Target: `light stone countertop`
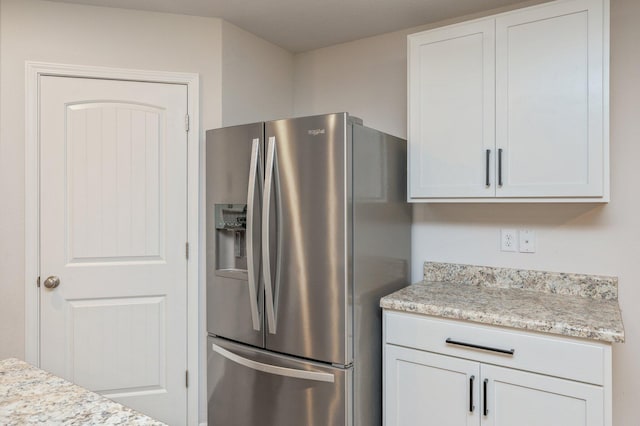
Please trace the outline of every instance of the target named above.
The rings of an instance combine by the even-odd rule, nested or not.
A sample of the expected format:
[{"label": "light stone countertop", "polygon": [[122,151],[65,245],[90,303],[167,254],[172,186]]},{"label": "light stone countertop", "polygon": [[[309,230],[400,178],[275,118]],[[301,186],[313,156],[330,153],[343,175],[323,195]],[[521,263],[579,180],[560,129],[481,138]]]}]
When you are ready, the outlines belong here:
[{"label": "light stone countertop", "polygon": [[9,426],[45,424],[50,425],[128,425],[163,426],[164,424],[122,405],[17,359],[11,358],[0,361],[0,424]]},{"label": "light stone countertop", "polygon": [[[607,291],[594,290],[593,280],[584,280],[584,276],[563,274],[563,278],[581,280],[594,296],[590,297],[577,293],[558,292],[556,288],[548,290],[538,284],[545,279],[545,272],[536,272],[535,285],[523,284],[519,279],[515,285],[495,286],[495,276],[512,275],[529,277],[533,271],[524,271],[462,265],[427,263],[425,265],[425,279],[432,278],[432,271],[453,271],[450,275],[440,273],[437,278],[451,279],[453,281],[426,281],[414,284],[382,298],[379,305],[384,309],[429,315],[439,317],[548,333],[608,342],[624,342],[624,331],[621,314],[617,299],[617,280],[606,280]],[[481,277],[488,278],[486,286],[476,273],[482,272]],[[615,298],[611,296],[611,288],[616,291]]]}]

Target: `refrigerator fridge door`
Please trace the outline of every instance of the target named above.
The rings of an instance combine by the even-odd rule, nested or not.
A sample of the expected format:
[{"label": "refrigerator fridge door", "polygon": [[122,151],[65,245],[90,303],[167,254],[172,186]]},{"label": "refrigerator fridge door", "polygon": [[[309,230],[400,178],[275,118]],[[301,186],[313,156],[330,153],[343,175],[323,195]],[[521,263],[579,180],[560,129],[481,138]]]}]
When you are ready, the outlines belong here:
[{"label": "refrigerator fridge door", "polygon": [[303,361],[234,343],[221,339],[208,337],[208,424],[212,426],[301,426],[342,426],[351,425],[350,409],[352,378],[352,369],[342,369]]},{"label": "refrigerator fridge door", "polygon": [[207,131],[206,156],[206,230],[207,252],[207,332],[259,347],[264,347],[263,311],[264,301],[260,248],[262,191],[263,179],[263,122]]},{"label": "refrigerator fridge door", "polygon": [[[267,122],[265,126],[265,208],[263,212],[263,244],[268,241],[277,241],[275,250],[263,249],[263,257],[267,324],[266,349],[333,364],[346,365],[351,363],[351,308],[350,269],[347,262],[351,243],[350,233],[351,209],[349,202],[351,182],[350,156],[351,146],[346,113]],[[275,204],[276,227],[264,227],[272,219],[269,213]]]}]

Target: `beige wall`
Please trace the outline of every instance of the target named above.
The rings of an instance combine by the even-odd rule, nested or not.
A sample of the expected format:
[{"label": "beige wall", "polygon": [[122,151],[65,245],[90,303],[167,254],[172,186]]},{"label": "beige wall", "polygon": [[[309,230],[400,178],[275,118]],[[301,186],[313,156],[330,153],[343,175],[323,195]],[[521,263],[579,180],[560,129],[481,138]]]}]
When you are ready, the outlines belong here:
[{"label": "beige wall", "polygon": [[223,98],[222,113],[222,125],[227,126],[288,117],[293,114],[293,54],[227,22],[222,20],[222,94]]},{"label": "beige wall", "polygon": [[[640,53],[637,46],[640,36],[640,3],[636,0],[611,0],[611,203],[603,206],[579,204],[503,205],[473,204],[416,205],[414,209],[412,275],[414,280],[422,279],[421,264],[426,260],[597,274],[615,275],[619,277],[620,300],[627,337],[627,343],[614,346],[614,422],[616,426],[637,424],[636,401],[640,400],[640,313],[637,307],[640,300],[640,222],[637,217],[640,206],[640,169],[637,164],[640,157],[638,106],[640,95]],[[425,27],[383,35],[301,54],[296,56],[294,107],[296,115],[343,110],[363,118],[366,124],[406,138],[406,54],[405,35]],[[503,253],[499,251],[499,231],[501,227],[531,228],[537,231],[537,254]]]},{"label": "beige wall", "polygon": [[295,56],[294,93],[294,113],[298,116],[344,111],[363,119],[365,125],[376,128],[397,136],[406,137],[406,35],[409,31],[400,31],[299,54]]}]

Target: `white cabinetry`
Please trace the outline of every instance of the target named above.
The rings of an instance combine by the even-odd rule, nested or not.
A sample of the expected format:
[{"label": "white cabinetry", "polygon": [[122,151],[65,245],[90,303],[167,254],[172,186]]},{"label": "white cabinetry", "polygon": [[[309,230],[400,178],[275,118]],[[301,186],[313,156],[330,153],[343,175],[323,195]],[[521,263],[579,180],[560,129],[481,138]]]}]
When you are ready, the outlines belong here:
[{"label": "white cabinetry", "polygon": [[486,394],[486,415],[482,415],[482,425],[489,426],[599,426],[604,425],[603,400],[603,387],[506,368],[482,364],[481,369],[483,399]]},{"label": "white cabinetry", "polygon": [[409,155],[410,179],[409,184],[411,197],[486,197],[495,195],[494,187],[486,185],[487,178],[493,180],[493,161],[486,163],[486,155],[494,149],[495,139],[494,125],[495,93],[494,79],[486,77],[494,75],[495,64],[494,53],[494,21],[476,21],[468,24],[430,31],[416,36],[410,36],[409,73],[409,120],[410,136]]},{"label": "white cabinetry", "polygon": [[384,311],[384,414],[385,426],[515,426],[611,426],[611,348],[609,344],[539,334],[403,313]]},{"label": "white cabinetry", "polygon": [[609,200],[608,91],[608,0],[560,0],[494,16],[410,35],[408,39],[409,135],[409,200],[432,202],[473,201],[568,201],[601,202]]},{"label": "white cabinetry", "polygon": [[478,382],[480,378],[479,363],[457,358],[440,355],[397,346],[387,345],[385,349],[385,389],[387,397],[384,413],[386,425],[403,426],[426,425],[449,426],[467,426],[478,425],[479,418],[478,401]]}]

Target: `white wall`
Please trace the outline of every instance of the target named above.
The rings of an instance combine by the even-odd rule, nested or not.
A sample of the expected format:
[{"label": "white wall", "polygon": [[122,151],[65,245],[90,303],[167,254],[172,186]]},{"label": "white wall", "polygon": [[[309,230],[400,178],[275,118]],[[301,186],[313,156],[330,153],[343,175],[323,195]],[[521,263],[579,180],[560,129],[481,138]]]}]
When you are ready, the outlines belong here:
[{"label": "white wall", "polygon": [[222,114],[222,125],[227,126],[288,117],[293,114],[293,54],[227,22],[222,20],[222,93],[223,97]]},{"label": "white wall", "polygon": [[[422,263],[427,260],[559,271],[614,275],[619,276],[619,298],[628,342],[614,346],[614,425],[623,426],[637,423],[636,402],[640,397],[640,313],[637,307],[640,291],[640,223],[637,218],[640,207],[637,185],[640,181],[640,168],[636,165],[640,156],[638,106],[640,94],[638,41],[640,37],[640,3],[636,0],[611,0],[611,203],[604,206],[579,204],[506,205],[467,204],[415,205],[414,210],[412,270],[413,281],[421,280]],[[428,27],[421,27],[374,37],[301,54],[296,56],[294,106],[296,115],[345,110],[364,119],[365,124],[406,138],[406,52],[405,35]],[[503,227],[525,227],[537,230],[538,249],[536,254],[504,253],[499,251],[499,230]]]},{"label": "white wall", "polygon": [[347,112],[364,120],[364,124],[397,136],[405,137],[406,133],[406,43],[406,31],[400,31],[299,54],[295,57],[294,112],[296,116],[338,112]]}]

